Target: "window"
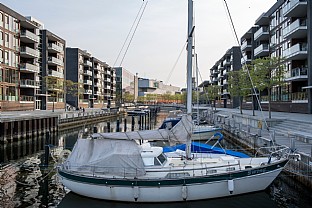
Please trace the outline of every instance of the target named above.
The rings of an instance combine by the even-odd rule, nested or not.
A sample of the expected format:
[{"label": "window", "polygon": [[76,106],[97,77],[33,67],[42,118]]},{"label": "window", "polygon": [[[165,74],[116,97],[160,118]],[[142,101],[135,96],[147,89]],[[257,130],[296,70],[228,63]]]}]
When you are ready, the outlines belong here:
[{"label": "window", "polygon": [[8,24],[9,24],[9,16],[5,16],[5,23]]}]

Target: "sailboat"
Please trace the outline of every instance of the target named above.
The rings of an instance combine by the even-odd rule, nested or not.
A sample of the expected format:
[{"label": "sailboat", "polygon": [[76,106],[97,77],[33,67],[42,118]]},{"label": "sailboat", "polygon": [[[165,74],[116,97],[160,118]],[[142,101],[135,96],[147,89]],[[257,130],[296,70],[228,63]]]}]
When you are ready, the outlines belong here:
[{"label": "sailboat", "polygon": [[[211,125],[200,125],[196,124],[193,122],[192,132],[192,136],[191,139],[196,141],[203,140],[207,141],[208,139],[213,138],[216,133],[221,131],[223,129],[222,128]],[[160,129],[169,129],[169,130],[179,122],[183,114],[181,110],[172,110],[174,111],[170,111],[167,117],[163,122],[159,128]]]},{"label": "sailboat", "polygon": [[[289,160],[281,156],[288,150],[282,148],[266,157],[239,158],[227,155],[216,157],[199,157],[191,152],[192,121],[191,116],[192,111],[191,96],[192,47],[193,15],[193,0],[188,0],[189,16],[188,32],[187,95],[187,115],[183,115],[180,121],[171,129],[161,129],[129,132],[101,133],[93,134],[90,138],[78,139],[69,157],[58,169],[58,174],[62,182],[67,188],[76,193],[85,196],[99,199],[130,202],[173,202],[198,200],[232,196],[263,190],[270,185],[283,169]],[[150,142],[141,142],[148,140],[168,140],[172,143],[186,143],[185,154],[178,157],[165,155],[162,147],[152,146]]]}]

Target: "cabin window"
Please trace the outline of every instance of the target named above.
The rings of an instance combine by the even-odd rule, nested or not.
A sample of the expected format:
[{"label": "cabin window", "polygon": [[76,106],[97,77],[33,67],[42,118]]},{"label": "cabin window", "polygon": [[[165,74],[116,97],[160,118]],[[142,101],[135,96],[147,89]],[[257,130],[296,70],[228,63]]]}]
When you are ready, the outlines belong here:
[{"label": "cabin window", "polygon": [[226,168],[226,171],[234,171],[235,169],[235,167],[230,167]]},{"label": "cabin window", "polygon": [[206,174],[208,175],[209,174],[213,174],[217,173],[217,170],[213,169],[209,170],[206,170]]},{"label": "cabin window", "polygon": [[190,177],[190,174],[186,172],[181,172],[183,173],[168,173],[165,178],[171,178],[169,179],[179,178]]},{"label": "cabin window", "polygon": [[166,160],[165,156],[162,154],[158,155],[160,156],[154,158],[154,165],[163,165],[163,164]]},{"label": "cabin window", "polygon": [[165,158],[164,154],[161,154],[157,157],[158,159],[162,164],[166,161],[166,156]]}]

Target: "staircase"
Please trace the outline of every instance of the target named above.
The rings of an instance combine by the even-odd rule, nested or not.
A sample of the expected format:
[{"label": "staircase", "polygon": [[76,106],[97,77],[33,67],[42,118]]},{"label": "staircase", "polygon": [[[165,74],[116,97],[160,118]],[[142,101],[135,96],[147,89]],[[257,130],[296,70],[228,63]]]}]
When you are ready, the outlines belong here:
[{"label": "staircase", "polygon": [[270,129],[275,131],[276,133],[277,134],[290,137],[294,137],[298,140],[305,143],[312,144],[312,124],[307,122],[301,122],[290,120],[284,120],[284,121],[277,124],[270,128]]}]

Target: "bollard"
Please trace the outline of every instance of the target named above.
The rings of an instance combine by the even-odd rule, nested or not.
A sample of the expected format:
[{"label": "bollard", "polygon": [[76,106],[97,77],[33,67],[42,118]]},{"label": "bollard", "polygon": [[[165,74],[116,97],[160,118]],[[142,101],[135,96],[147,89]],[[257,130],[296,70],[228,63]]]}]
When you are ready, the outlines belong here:
[{"label": "bollard", "polygon": [[296,139],[292,138],[290,140],[290,146],[291,152],[294,152],[295,150],[295,140]]},{"label": "bollard", "polygon": [[134,131],[134,127],[135,123],[134,116],[132,116],[131,130],[132,131]]},{"label": "bollard", "polygon": [[110,123],[111,122],[107,122],[107,126],[108,132],[111,132]]},{"label": "bollard", "polygon": [[227,124],[228,126],[229,131],[231,131],[231,123],[230,119],[226,121],[229,123]]},{"label": "bollard", "polygon": [[119,119],[117,119],[116,124],[116,132],[119,132],[120,130],[120,123]]},{"label": "bollard", "polygon": [[272,139],[275,144],[276,141],[275,137],[276,133],[275,135],[275,130],[272,130]]},{"label": "bollard", "polygon": [[49,160],[49,156],[50,152],[49,152],[50,136],[50,131],[47,131],[46,133],[45,148],[45,159],[44,166],[47,167],[48,167]]},{"label": "bollard", "polygon": [[127,130],[127,119],[125,117],[124,122],[124,132],[128,131]]},{"label": "bollard", "polygon": [[138,120],[139,130],[141,130],[141,115],[139,115]]}]

